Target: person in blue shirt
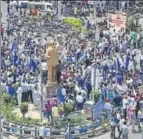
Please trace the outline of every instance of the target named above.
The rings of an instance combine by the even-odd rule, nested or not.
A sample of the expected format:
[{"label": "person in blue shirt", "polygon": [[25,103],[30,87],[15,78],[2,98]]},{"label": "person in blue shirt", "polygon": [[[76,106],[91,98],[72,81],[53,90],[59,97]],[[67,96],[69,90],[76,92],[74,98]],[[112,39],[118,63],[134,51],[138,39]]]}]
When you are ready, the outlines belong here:
[{"label": "person in blue shirt", "polygon": [[89,79],[86,83],[86,87],[88,92],[87,96],[88,95],[87,97],[89,97],[89,93],[90,93],[92,89],[91,82]]},{"label": "person in blue shirt", "polygon": [[85,78],[81,77],[78,79],[78,83],[80,87],[84,87],[84,79]]},{"label": "person in blue shirt", "polygon": [[65,98],[63,94],[62,93],[62,87],[60,86],[57,90],[57,96],[58,100],[62,103],[65,102]]},{"label": "person in blue shirt", "polygon": [[116,113],[113,112],[110,119],[111,131],[111,136],[113,139],[117,138],[115,136],[115,132],[117,124],[117,122]]},{"label": "person in blue shirt", "polygon": [[8,16],[10,13],[10,7],[8,3],[7,10]]}]

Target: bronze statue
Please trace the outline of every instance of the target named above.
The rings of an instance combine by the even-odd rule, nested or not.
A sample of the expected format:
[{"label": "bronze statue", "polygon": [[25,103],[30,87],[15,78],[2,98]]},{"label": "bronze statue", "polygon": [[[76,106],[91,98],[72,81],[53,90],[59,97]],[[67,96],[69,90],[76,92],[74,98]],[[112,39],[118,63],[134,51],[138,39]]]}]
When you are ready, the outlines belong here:
[{"label": "bronze statue", "polygon": [[49,85],[47,86],[52,85],[56,83],[56,67],[58,63],[58,57],[57,48],[54,42],[55,41],[50,41],[48,48],[46,50],[46,56],[48,59],[47,64],[48,62],[47,66],[48,64],[48,80],[47,85]]}]

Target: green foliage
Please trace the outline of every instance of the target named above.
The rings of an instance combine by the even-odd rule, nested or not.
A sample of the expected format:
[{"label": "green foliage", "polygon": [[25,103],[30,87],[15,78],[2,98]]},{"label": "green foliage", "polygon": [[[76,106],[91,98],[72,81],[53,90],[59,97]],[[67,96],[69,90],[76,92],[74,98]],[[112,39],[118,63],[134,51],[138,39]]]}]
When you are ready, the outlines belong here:
[{"label": "green foliage", "polygon": [[[25,119],[18,117],[20,116],[17,116],[13,114],[8,118],[7,117],[7,121],[10,122],[20,124],[18,123],[26,125],[33,125],[31,126],[35,125],[39,125],[41,121],[40,119],[24,118]],[[46,127],[47,126],[51,125],[49,123],[45,123]]]},{"label": "green foliage", "polygon": [[64,114],[67,115],[71,112],[72,112],[73,108],[73,105],[69,103],[65,103],[63,106]]},{"label": "green foliage", "polygon": [[8,104],[10,101],[10,97],[8,93],[3,93],[2,98],[2,102],[4,105],[8,105]]},{"label": "green foliage", "polygon": [[110,119],[107,120],[107,125],[110,126]]},{"label": "green foliage", "polygon": [[82,22],[80,18],[68,17],[67,16],[64,20],[65,23],[72,25],[72,26],[77,28],[81,28],[82,24]]},{"label": "green foliage", "polygon": [[25,118],[25,115],[28,111],[28,103],[26,102],[22,103],[21,102],[20,107],[21,113],[23,114],[23,118]]},{"label": "green foliage", "polygon": [[77,124],[81,124],[83,121],[84,120],[83,117],[79,116],[77,117],[76,117],[72,119],[71,120],[71,124],[73,125]]},{"label": "green foliage", "polygon": [[99,90],[92,90],[90,93],[90,99],[94,101],[95,103],[99,101]]},{"label": "green foliage", "polygon": [[10,116],[10,114],[8,105],[3,105],[2,108],[2,116],[3,114],[6,118],[7,120]]},{"label": "green foliage", "polygon": [[[19,124],[34,125],[39,125],[41,121],[42,120],[37,119],[27,118],[19,118],[21,117],[17,116],[17,113],[11,112],[15,109],[15,105],[12,104],[16,102],[12,102],[16,100],[12,99],[11,99],[7,93],[4,93],[3,96],[2,110],[2,114],[6,119],[8,122],[17,123],[17,124],[21,123]],[[28,110],[28,103],[22,103],[20,106],[21,113],[23,110],[24,114],[25,116],[25,112],[29,111]],[[49,126],[51,124],[47,122],[46,124],[45,122],[45,126]]]},{"label": "green foliage", "polygon": [[70,120],[71,125],[78,126],[79,125],[83,125],[87,123],[87,122],[83,115],[76,115],[74,116],[70,114],[69,115],[63,118],[59,118],[55,120],[57,121],[54,121],[56,127],[58,128],[65,127],[69,122],[69,118]]},{"label": "green foliage", "polygon": [[127,20],[127,24],[126,24],[128,32],[129,31],[133,31],[138,32],[140,29],[139,20],[134,18],[135,17],[130,16],[132,17],[128,17]]},{"label": "green foliage", "polygon": [[17,84],[13,84],[12,86],[16,91],[18,89],[19,85],[19,83],[15,83]]}]

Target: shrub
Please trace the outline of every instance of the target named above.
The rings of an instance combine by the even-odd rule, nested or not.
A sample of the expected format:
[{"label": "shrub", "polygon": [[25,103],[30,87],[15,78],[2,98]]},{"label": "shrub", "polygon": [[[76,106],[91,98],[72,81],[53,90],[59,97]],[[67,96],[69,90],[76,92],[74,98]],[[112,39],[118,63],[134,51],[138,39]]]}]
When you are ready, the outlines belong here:
[{"label": "shrub", "polygon": [[14,84],[12,86],[16,91],[18,89],[19,85],[18,83]]},{"label": "shrub", "polygon": [[64,20],[64,22],[73,26],[74,27],[78,28],[82,26],[82,22],[80,18],[66,17]]},{"label": "shrub", "polygon": [[4,93],[2,96],[3,103],[7,105],[8,105],[8,104],[10,101],[10,97],[8,93]]},{"label": "shrub", "polygon": [[67,104],[64,104],[63,108],[64,110],[64,114],[67,115],[71,112],[72,112],[73,108],[73,105],[69,103],[65,103]]}]

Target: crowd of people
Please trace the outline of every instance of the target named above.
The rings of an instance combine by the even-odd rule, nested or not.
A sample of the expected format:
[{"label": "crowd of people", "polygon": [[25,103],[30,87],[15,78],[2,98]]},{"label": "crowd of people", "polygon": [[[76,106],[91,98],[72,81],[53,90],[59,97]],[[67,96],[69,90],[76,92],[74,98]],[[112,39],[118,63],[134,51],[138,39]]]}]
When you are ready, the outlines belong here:
[{"label": "crowd of people", "polygon": [[[123,136],[124,139],[128,139],[128,128],[127,123],[132,123],[132,131],[135,132],[135,121],[139,121],[139,130],[141,121],[143,115],[141,106],[142,94],[141,86],[143,82],[143,52],[141,47],[139,47],[140,36],[139,32],[128,32],[124,29],[117,31],[115,28],[111,33],[109,27],[106,31],[106,35],[101,32],[99,35],[100,37],[98,44],[95,44],[94,36],[95,36],[94,32],[98,28],[85,20],[87,19],[85,12],[81,13],[84,18],[85,24],[88,23],[88,33],[79,32],[74,30],[68,25],[61,21],[50,21],[40,16],[39,19],[31,19],[29,15],[18,10],[13,7],[8,6],[8,16],[6,29],[1,24],[2,49],[1,47],[2,55],[1,61],[2,63],[2,82],[3,92],[8,92],[11,97],[17,96],[18,104],[22,102],[27,102],[29,98],[32,103],[36,103],[41,94],[40,87],[41,72],[42,74],[42,80],[45,85],[48,79],[47,60],[41,57],[45,54],[49,42],[52,38],[59,49],[59,64],[57,65],[56,74],[57,82],[59,86],[57,90],[57,98],[60,105],[62,104],[69,103],[73,105],[73,111],[78,110],[82,110],[85,102],[90,99],[90,94],[93,88],[91,79],[93,75],[93,64],[96,64],[96,68],[99,72],[99,82],[97,90],[98,90],[100,96],[99,100],[105,102],[105,106],[107,102],[112,104],[111,117],[112,136],[115,138],[115,130],[118,126],[119,137]],[[52,107],[58,104],[51,105],[49,101],[46,106],[47,113],[47,117],[51,116]],[[113,109],[120,106],[123,115],[116,113]],[[76,9],[74,9],[74,16],[77,17]],[[17,88],[13,88],[15,84],[17,84]],[[68,13],[65,13],[63,8],[63,15]],[[105,17],[105,14],[101,15]]]}]

